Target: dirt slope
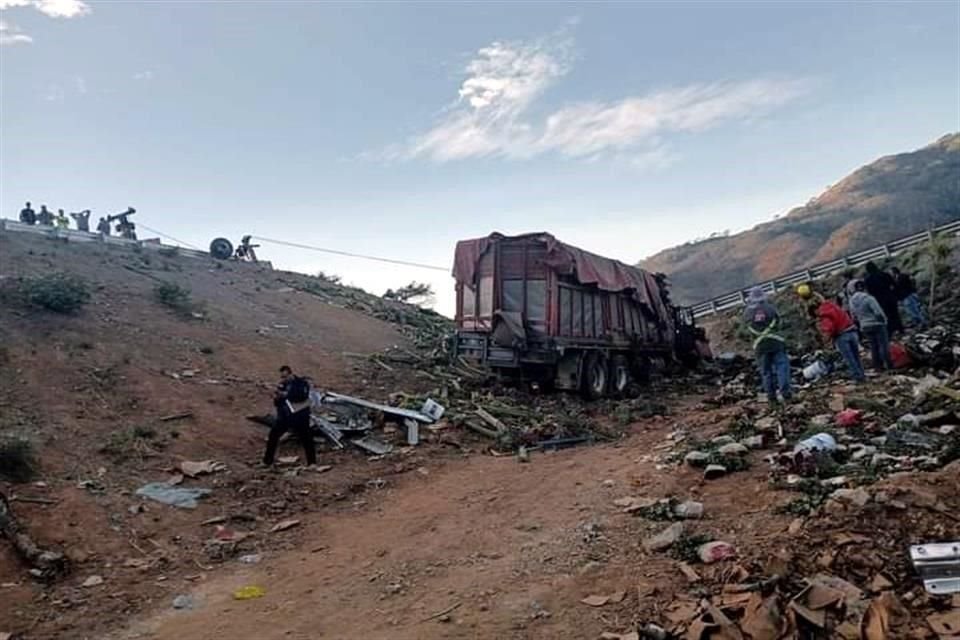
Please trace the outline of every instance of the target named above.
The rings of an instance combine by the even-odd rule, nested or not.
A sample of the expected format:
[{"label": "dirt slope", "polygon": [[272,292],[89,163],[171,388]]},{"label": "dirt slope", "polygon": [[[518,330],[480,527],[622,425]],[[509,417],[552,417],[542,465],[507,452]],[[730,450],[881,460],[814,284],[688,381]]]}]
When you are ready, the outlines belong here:
[{"label": "dirt slope", "polygon": [[640,262],[644,268],[669,274],[674,287],[674,297],[682,302],[692,303],[808,266],[831,260],[960,217],[960,134],[950,134],[916,151],[883,157],[859,169],[801,207],[795,208],[782,218],[735,235],[691,243],[668,249]]},{"label": "dirt slope", "polygon": [[[183,460],[215,459],[227,462],[230,472],[214,480],[214,496],[199,512],[208,518],[236,496],[220,489],[253,481],[246,510],[274,519],[307,507],[318,499],[287,485],[271,493],[273,478],[255,478],[250,467],[262,453],[263,431],[243,419],[247,414],[268,412],[277,368],[284,363],[313,376],[321,387],[383,399],[400,384],[388,371],[362,369],[342,352],[369,352],[408,342],[395,325],[327,303],[320,297],[291,289],[290,285],[316,285],[315,279],[252,265],[189,259],[89,245],[68,245],[37,237],[0,233],[0,284],[5,292],[0,313],[0,435],[28,437],[40,461],[39,486],[0,484],[6,494],[55,501],[55,505],[14,502],[13,507],[43,543],[67,549],[74,562],[73,577],[118,572],[110,592],[127,594],[102,610],[104,616],[138,607],[139,593],[123,586],[139,582],[139,571],[120,567],[125,560],[167,548],[160,565],[168,569],[195,570],[207,532],[193,526],[196,514],[156,505],[141,513],[127,510],[140,501],[131,493],[144,483],[169,477],[163,470]],[[79,591],[54,596],[32,583],[6,543],[0,546],[0,583],[14,585],[2,592],[6,603],[0,613],[0,630],[39,625],[36,637],[76,637],[65,630],[90,623],[82,603],[90,596]],[[10,294],[17,279],[62,270],[81,275],[95,287],[91,303],[76,315],[61,315],[20,305]],[[185,317],[155,302],[153,290],[160,280],[188,287],[204,318]],[[323,499],[356,483],[348,464],[342,473],[309,484],[328,488]],[[159,417],[188,412],[193,416],[185,420],[162,422]],[[404,380],[403,389],[416,391],[418,380]],[[266,509],[286,497],[287,505]],[[363,464],[362,455],[345,460]]]}]

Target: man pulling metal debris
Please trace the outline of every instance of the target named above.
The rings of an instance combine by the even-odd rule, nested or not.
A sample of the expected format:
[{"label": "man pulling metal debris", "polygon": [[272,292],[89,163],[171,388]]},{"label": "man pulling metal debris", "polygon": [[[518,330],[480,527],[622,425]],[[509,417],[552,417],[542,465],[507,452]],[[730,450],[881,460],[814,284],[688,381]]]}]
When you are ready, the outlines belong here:
[{"label": "man pulling metal debris", "polygon": [[273,465],[280,438],[288,431],[292,431],[300,441],[304,449],[308,466],[315,467],[317,462],[316,447],[311,430],[311,406],[310,395],[311,387],[309,381],[303,377],[295,376],[289,366],[285,365],[280,368],[281,377],[274,394],[274,403],[277,409],[276,423],[271,427],[263,460],[263,464],[268,467]]}]

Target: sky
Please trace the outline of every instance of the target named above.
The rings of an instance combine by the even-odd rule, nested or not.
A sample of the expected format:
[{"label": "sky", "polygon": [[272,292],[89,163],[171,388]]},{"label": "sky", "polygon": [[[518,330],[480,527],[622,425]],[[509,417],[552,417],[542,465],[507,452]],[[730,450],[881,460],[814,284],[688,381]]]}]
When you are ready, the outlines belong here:
[{"label": "sky", "polygon": [[491,234],[548,231],[567,242],[631,263],[670,246],[727,229],[739,231],[800,205],[854,169],[882,155],[912,150],[960,128],[960,2],[401,3],[0,0],[0,216],[14,219],[25,201],[73,211],[91,208],[95,217],[136,207],[134,222],[203,249],[218,235],[237,241],[244,234],[437,266],[432,270],[373,262],[264,242],[259,255],[281,268],[332,274],[377,293],[418,279],[435,287],[439,312],[452,313],[454,295],[449,270],[456,240]]}]

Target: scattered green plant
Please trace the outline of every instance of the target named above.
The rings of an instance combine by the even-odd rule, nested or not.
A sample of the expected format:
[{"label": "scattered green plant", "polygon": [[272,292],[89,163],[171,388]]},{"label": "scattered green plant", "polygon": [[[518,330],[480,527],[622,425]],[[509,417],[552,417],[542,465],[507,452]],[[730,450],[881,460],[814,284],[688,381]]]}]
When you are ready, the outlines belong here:
[{"label": "scattered green plant", "polygon": [[700,561],[698,551],[701,546],[712,541],[712,537],[702,534],[683,534],[671,548],[670,552],[671,556],[678,560],[689,563],[695,563]]},{"label": "scattered green plant", "polygon": [[189,313],[194,307],[192,302],[190,290],[171,282],[164,282],[154,287],[154,296],[158,302],[180,313]]},{"label": "scattered green plant", "polygon": [[91,295],[89,286],[83,279],[64,272],[58,272],[27,279],[21,283],[20,290],[25,300],[29,303],[57,313],[66,314],[75,313],[90,301]]}]

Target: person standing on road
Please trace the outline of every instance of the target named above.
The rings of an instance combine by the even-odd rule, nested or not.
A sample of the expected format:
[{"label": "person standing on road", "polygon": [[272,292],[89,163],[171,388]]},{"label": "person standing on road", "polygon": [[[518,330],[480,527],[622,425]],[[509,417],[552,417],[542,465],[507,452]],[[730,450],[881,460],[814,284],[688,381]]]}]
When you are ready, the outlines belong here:
[{"label": "person standing on road", "polygon": [[897,300],[902,303],[908,314],[911,320],[912,324],[918,328],[922,329],[928,327],[928,321],[917,292],[916,285],[913,278],[907,274],[901,272],[897,267],[891,269],[895,284],[895,292]]},{"label": "person standing on road", "polygon": [[43,226],[53,226],[55,215],[48,210],[46,205],[41,205],[41,209],[37,216],[38,223]]},{"label": "person standing on road", "polygon": [[855,285],[855,292],[851,299],[851,308],[860,328],[861,332],[870,345],[873,367],[877,370],[893,370],[893,365],[890,350],[890,341],[887,329],[887,317],[876,299],[865,291],[865,285],[859,281]]},{"label": "person standing on road", "polygon": [[21,223],[27,224],[32,226],[36,224],[37,220],[36,212],[32,208],[30,202],[26,202],[24,209],[21,210],[19,219]]},{"label": "person standing on road", "polygon": [[897,299],[895,293],[895,283],[892,276],[879,268],[872,260],[865,265],[865,277],[863,281],[866,292],[875,298],[883,310],[887,318],[888,331],[891,336],[903,332],[903,324],[899,313]]},{"label": "person standing on road", "polygon": [[91,210],[87,209],[79,212],[72,212],[69,214],[74,220],[78,230],[84,232],[90,232],[89,223],[89,218],[91,214]]},{"label": "person standing on road", "polygon": [[63,209],[59,209],[57,215],[55,219],[56,227],[60,229],[69,229],[69,220],[65,214]]},{"label": "person standing on road", "polygon": [[105,217],[101,217],[98,223],[97,227],[97,231],[101,234],[105,236],[110,236],[111,232],[111,227],[109,221]]},{"label": "person standing on road", "polygon": [[789,401],[792,396],[790,367],[786,349],[786,341],[779,333],[780,317],[774,305],[768,301],[765,292],[759,287],[755,287],[749,291],[746,311],[744,313],[744,322],[754,339],[753,346],[764,390],[770,403],[776,403],[778,389],[784,401]]},{"label": "person standing on road", "polygon": [[849,314],[835,303],[818,294],[814,294],[815,299],[808,308],[809,315],[817,320],[818,329],[826,340],[830,341],[841,355],[853,379],[858,382],[865,382],[865,375],[859,354],[859,345],[857,328]]},{"label": "person standing on road", "polygon": [[306,378],[295,376],[290,367],[286,365],[280,368],[281,377],[274,394],[274,403],[277,409],[276,421],[269,434],[263,461],[264,466],[272,467],[281,436],[288,431],[292,431],[300,441],[304,449],[308,468],[315,468],[317,462],[316,447],[311,429],[311,416],[310,383]]}]

